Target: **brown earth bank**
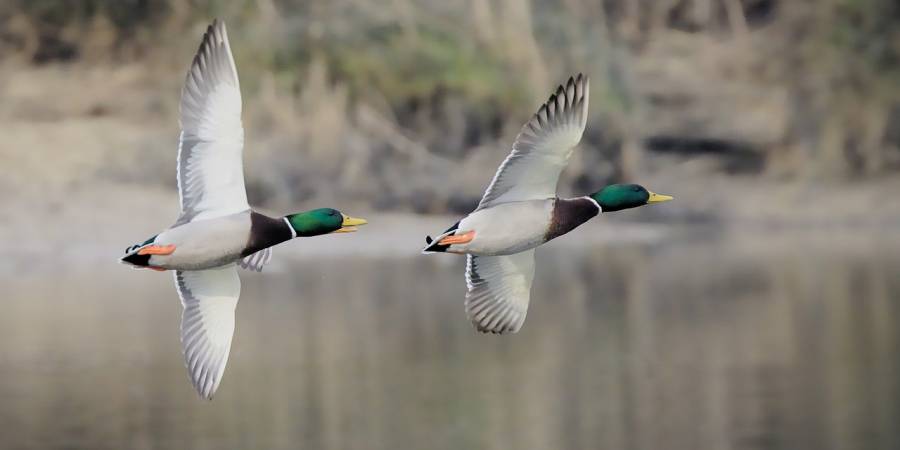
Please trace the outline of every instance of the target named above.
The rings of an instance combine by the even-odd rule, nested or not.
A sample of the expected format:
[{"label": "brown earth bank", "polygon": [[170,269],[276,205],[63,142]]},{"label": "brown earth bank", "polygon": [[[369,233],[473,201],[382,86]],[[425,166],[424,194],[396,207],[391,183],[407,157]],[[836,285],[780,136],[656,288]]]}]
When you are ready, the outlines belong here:
[{"label": "brown earth bank", "polygon": [[[120,67],[50,66],[27,70],[6,65],[0,71],[0,136],[0,197],[6,206],[27,206],[19,212],[27,216],[56,204],[76,204],[91,211],[98,192],[122,196],[124,202],[151,203],[162,193],[174,203],[174,160],[176,155],[178,76],[158,77],[133,64]],[[277,209],[313,204],[342,204],[374,210],[426,213],[441,212],[464,213],[473,208],[496,168],[508,152],[510,136],[473,150],[467,158],[458,161],[436,158],[422,145],[398,132],[391,137],[393,144],[362,139],[359,123],[338,125],[337,135],[321,133],[315,138],[291,132],[289,125],[274,130],[259,126],[254,118],[269,111],[256,101],[249,101],[244,113],[246,126],[245,167],[247,184],[252,204]],[[642,154],[628,175],[608,176],[616,164],[615,156],[598,150],[586,137],[560,184],[563,196],[591,192],[612,181],[638,182],[653,190],[674,195],[677,202],[628,214],[631,218],[686,222],[765,222],[821,225],[862,223],[894,224],[900,216],[900,199],[890,193],[899,191],[900,179],[888,173],[830,178],[812,172],[800,177],[787,177],[767,171],[728,172],[728,156],[698,152],[654,152]],[[340,124],[339,113],[329,120],[319,110],[310,116]],[[310,149],[324,145],[333,151],[319,155]],[[307,121],[297,119],[297,127],[308,127]],[[349,133],[353,145],[343,146]]]},{"label": "brown earth bank", "polygon": [[[900,219],[900,80],[898,71],[900,9],[890,0],[837,1],[717,0],[567,2],[491,1],[468,5],[433,1],[397,2],[378,10],[350,0],[323,2],[220,2],[205,9],[177,1],[153,0],[125,12],[118,1],[76,0],[64,12],[51,2],[13,2],[0,5],[0,208],[4,246],[23,252],[89,247],[89,239],[67,244],[73,234],[128,243],[168,225],[177,210],[174,169],[178,123],[178,101],[186,67],[211,16],[226,18],[242,84],[246,182],[251,203],[269,211],[288,212],[326,205],[354,211],[399,214],[398,225],[420,234],[471,210],[509,149],[520,127],[560,81],[579,71],[592,76],[591,109],[587,131],[560,184],[561,195],[587,194],[613,182],[636,182],[676,198],[675,202],[602,217],[597,223],[797,229],[894,230]],[[431,223],[430,214],[447,215]]]},{"label": "brown earth bank", "polygon": [[684,221],[811,217],[819,221],[888,221],[897,207],[890,197],[900,166],[900,34],[900,8],[890,0],[833,1],[713,0],[569,2],[489,1],[473,5],[434,1],[396,2],[376,8],[351,0],[321,2],[277,1],[187,3],[174,0],[153,0],[129,9],[108,0],[63,2],[13,2],[0,5],[0,187],[26,197],[100,184],[171,189],[180,90],[187,65],[207,24],[216,15],[227,21],[243,90],[248,190],[253,203],[273,207],[311,203],[353,202],[377,210],[461,214],[471,209],[524,123],[557,84],[578,71],[592,76],[591,109],[586,134],[560,186],[563,193],[594,191],[612,182],[637,182],[678,197],[679,206],[640,212],[648,217],[669,213]]}]

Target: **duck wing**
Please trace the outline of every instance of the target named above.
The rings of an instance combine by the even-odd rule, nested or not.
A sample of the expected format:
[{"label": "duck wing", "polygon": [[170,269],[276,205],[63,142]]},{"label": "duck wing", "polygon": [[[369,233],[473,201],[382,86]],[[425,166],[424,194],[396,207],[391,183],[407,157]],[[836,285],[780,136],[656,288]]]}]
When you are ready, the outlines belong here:
[{"label": "duck wing", "polygon": [[467,291],[465,305],[467,315],[478,331],[500,334],[509,332],[514,333],[520,329],[524,322],[527,312],[534,273],[534,248],[520,253],[500,256],[482,256],[468,255],[466,273]]},{"label": "duck wing", "polygon": [[181,324],[181,339],[185,361],[192,383],[200,395],[206,399],[211,399],[220,384],[228,359],[235,323],[235,310],[240,293],[241,283],[234,263],[220,268],[195,271],[175,271],[175,283],[184,309]]},{"label": "duck wing", "polygon": [[216,20],[208,28],[187,75],[181,98],[181,130],[177,166],[177,178],[181,209],[181,213],[174,226],[195,220],[219,217],[249,210],[243,176],[242,155],[244,133],[241,120],[241,97],[238,76],[229,43],[224,22]]},{"label": "duck wing", "polygon": [[262,271],[264,266],[270,262],[272,257],[272,247],[267,247],[267,248],[260,250],[243,258],[237,263],[241,268],[258,272]]},{"label": "duck wing", "polygon": [[560,174],[564,170],[575,147],[581,139],[586,123],[588,109],[589,79],[579,73],[562,85],[524,126],[517,137],[510,154],[499,167],[476,210],[485,209],[500,203],[551,198],[555,197]]}]

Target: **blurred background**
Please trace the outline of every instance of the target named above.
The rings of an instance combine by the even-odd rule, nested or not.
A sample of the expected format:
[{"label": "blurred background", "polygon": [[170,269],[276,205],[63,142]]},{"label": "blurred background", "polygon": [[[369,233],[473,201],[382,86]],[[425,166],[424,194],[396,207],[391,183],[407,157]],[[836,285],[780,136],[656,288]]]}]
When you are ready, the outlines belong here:
[{"label": "blurred background", "polygon": [[[0,325],[0,448],[327,448],[894,449],[900,447],[900,194],[900,4],[894,0],[472,0],[453,2],[430,0],[1,0],[0,15],[0,277],[5,293]],[[181,84],[204,30],[215,16],[226,21],[242,87],[246,182],[251,204],[275,215],[329,205],[371,221],[357,234],[310,239],[281,246],[264,274],[245,273],[231,360],[219,393],[210,404],[196,398],[182,365],[177,331],[180,309],[169,275],[127,270],[115,263],[122,250],[172,224],[178,209],[174,170]],[[580,71],[592,78],[588,129],[560,184],[562,195],[579,195],[615,182],[638,182],[677,201],[604,216],[541,249],[529,318],[518,336],[480,336],[463,315],[463,259],[447,255],[419,256],[425,233],[440,232],[474,207],[522,125],[559,84]]]}]

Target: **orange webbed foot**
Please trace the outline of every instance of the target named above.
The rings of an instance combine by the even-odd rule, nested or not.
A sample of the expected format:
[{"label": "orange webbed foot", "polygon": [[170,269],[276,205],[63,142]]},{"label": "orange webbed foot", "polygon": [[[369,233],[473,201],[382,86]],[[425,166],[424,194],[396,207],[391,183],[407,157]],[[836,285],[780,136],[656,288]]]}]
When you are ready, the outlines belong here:
[{"label": "orange webbed foot", "polygon": [[474,239],[475,235],[475,231],[471,231],[458,235],[448,236],[441,239],[438,243],[439,245],[443,245],[462,244],[470,242]]},{"label": "orange webbed foot", "polygon": [[163,246],[155,245],[149,245],[144,247],[138,251],[138,255],[168,255],[174,252],[177,246],[173,245],[167,245]]}]

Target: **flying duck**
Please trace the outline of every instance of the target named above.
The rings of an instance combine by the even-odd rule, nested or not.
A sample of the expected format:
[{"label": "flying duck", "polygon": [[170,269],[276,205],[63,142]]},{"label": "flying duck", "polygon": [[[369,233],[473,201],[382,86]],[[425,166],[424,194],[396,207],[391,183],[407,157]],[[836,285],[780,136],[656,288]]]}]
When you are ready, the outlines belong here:
[{"label": "flying duck", "polygon": [[427,237],[424,253],[446,252],[467,255],[466,274],[467,292],[465,302],[466,313],[478,331],[500,334],[519,332],[525,320],[535,268],[534,256],[535,248],[572,230],[601,213],[617,211],[672,200],[670,196],[653,193],[638,184],[613,184],[591,194],[574,198],[558,198],[557,192],[558,181],[585,129],[588,110],[589,78],[579,74],[560,87],[523,127],[514,142],[512,151],[500,166],[475,210],[435,238]]},{"label": "flying duck", "polygon": [[129,247],[121,261],[134,267],[174,271],[175,285],[184,308],[181,323],[181,339],[185,363],[194,387],[203,398],[210,399],[218,388],[226,366],[234,330],[234,316],[241,285],[236,267],[259,271],[271,260],[273,246],[294,238],[355,231],[366,220],[350,217],[332,208],[323,208],[276,218],[253,211],[248,204],[243,175],[242,154],[244,135],[241,119],[242,104],[238,76],[229,43],[224,22],[216,20],[208,28],[187,75],[181,98],[181,130],[177,163],[177,181],[181,210],[179,217],[171,227],[143,242]]}]

